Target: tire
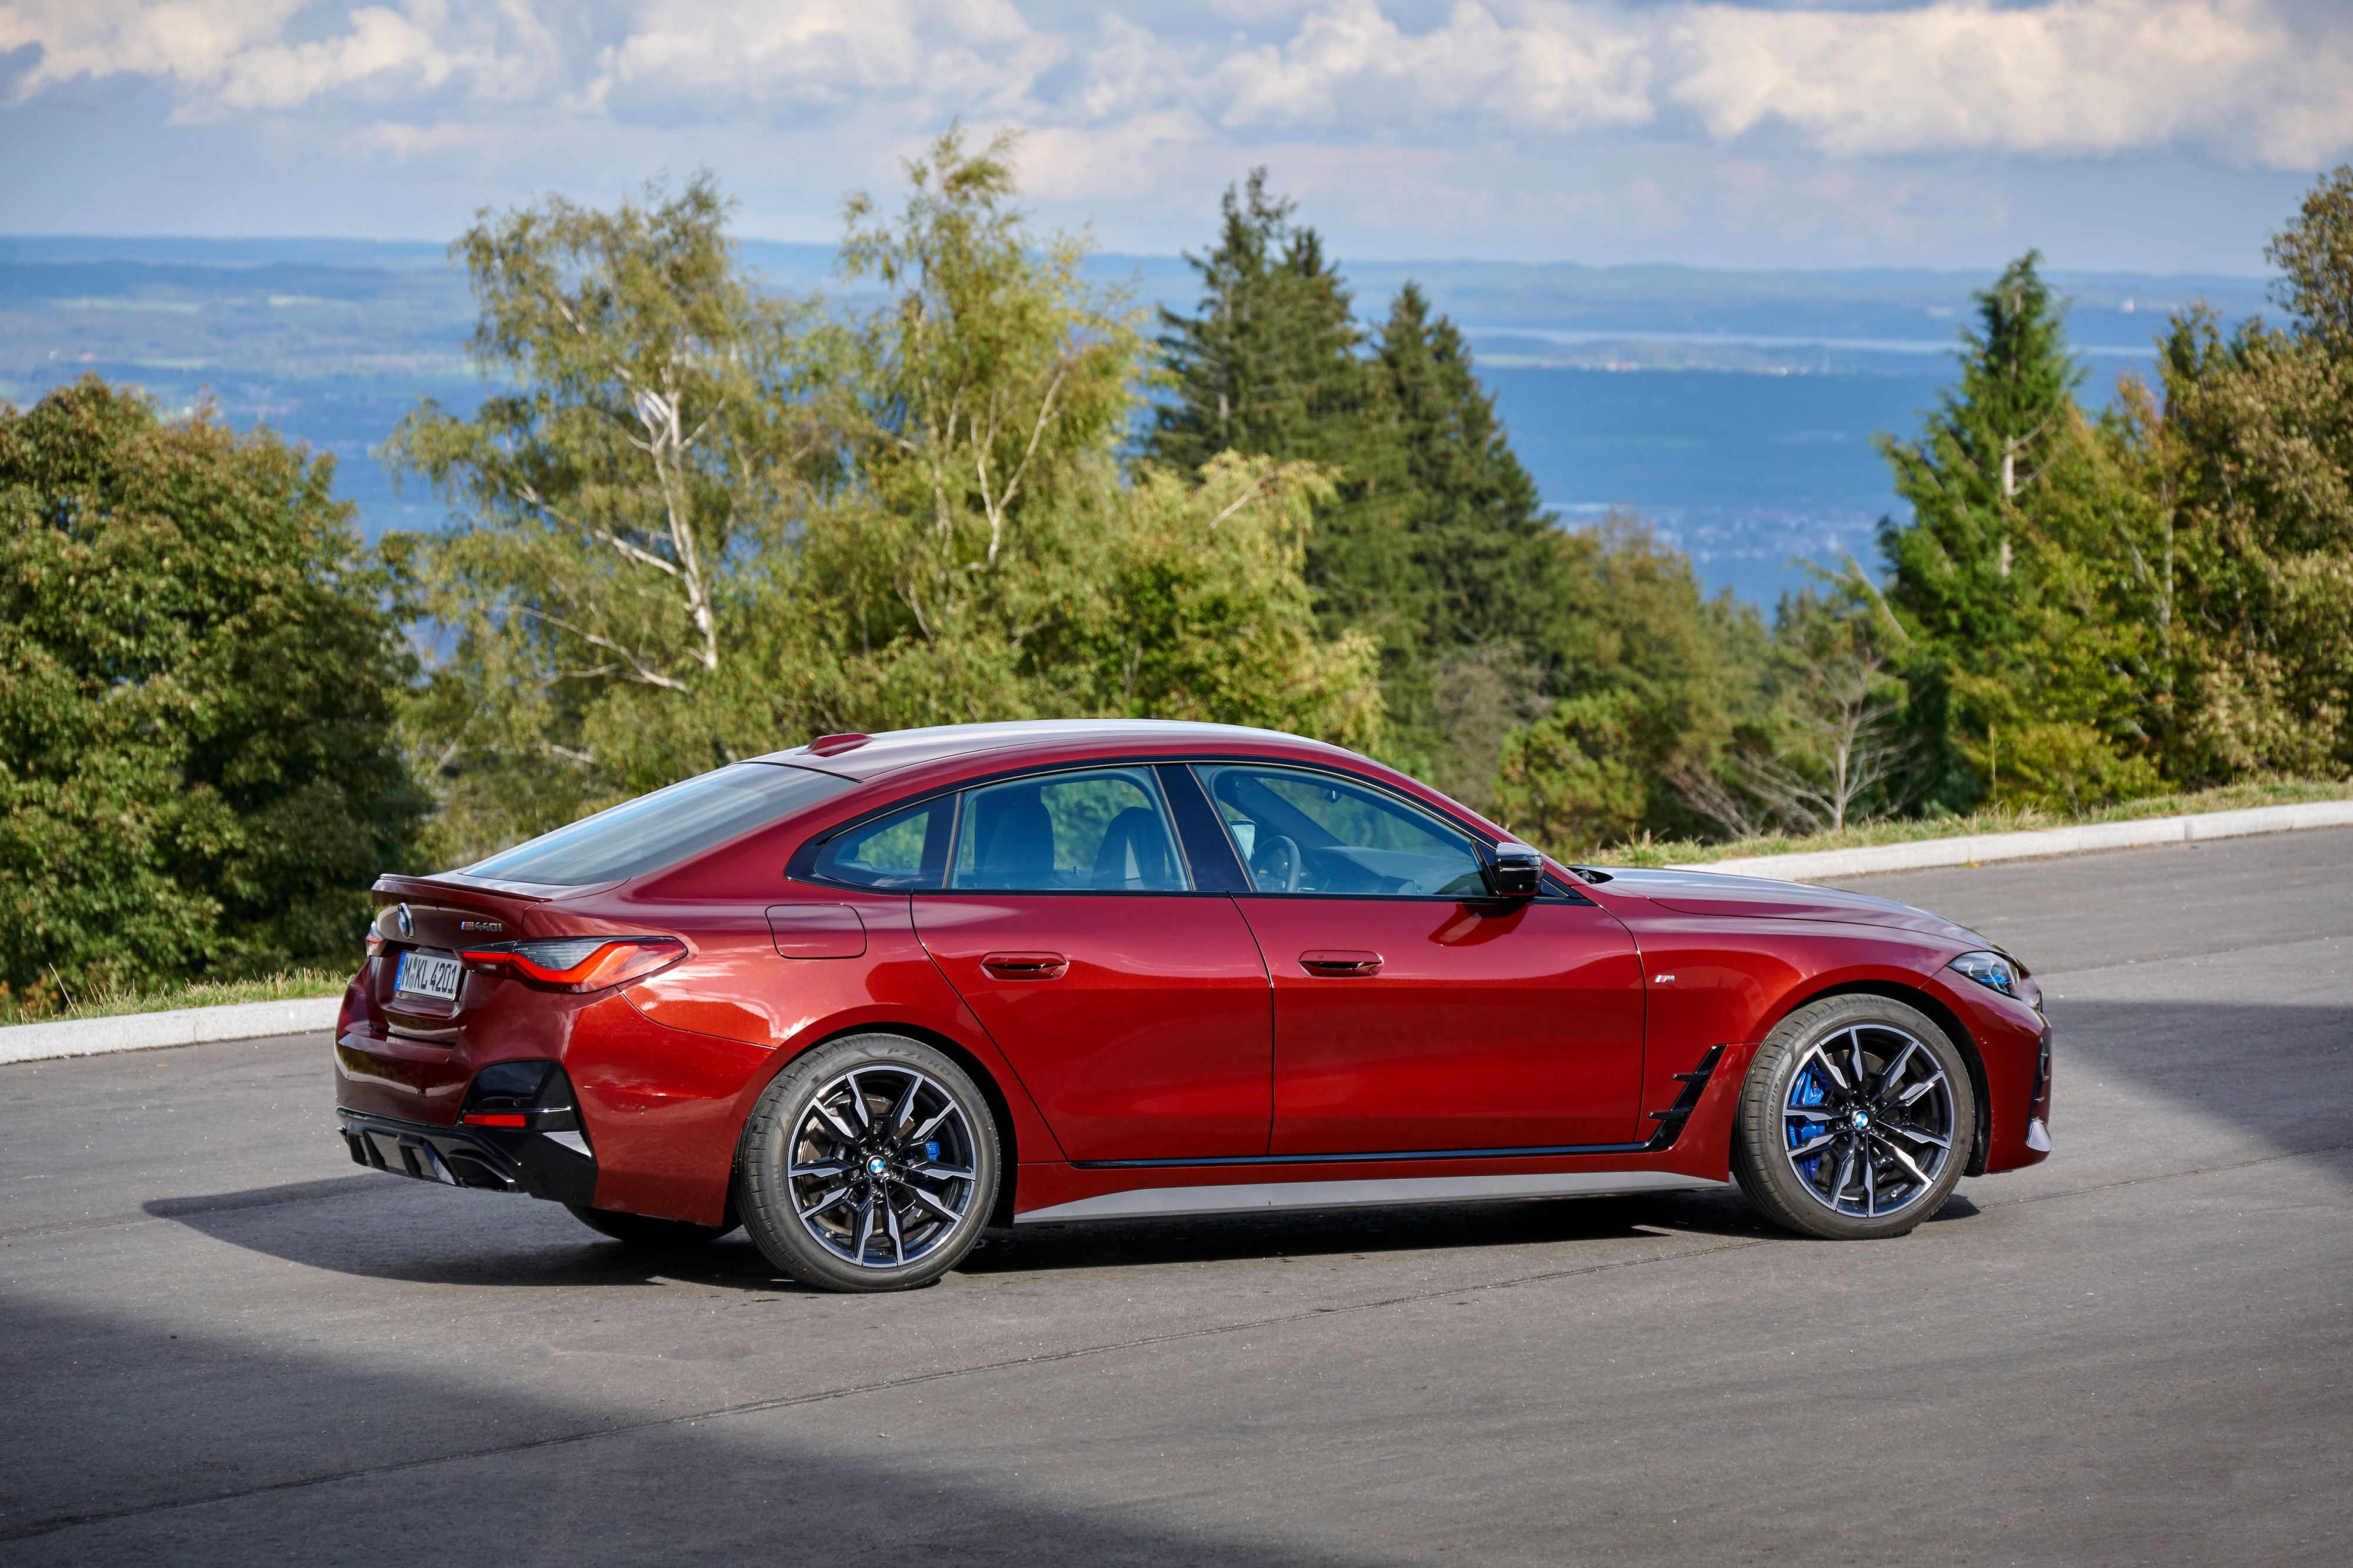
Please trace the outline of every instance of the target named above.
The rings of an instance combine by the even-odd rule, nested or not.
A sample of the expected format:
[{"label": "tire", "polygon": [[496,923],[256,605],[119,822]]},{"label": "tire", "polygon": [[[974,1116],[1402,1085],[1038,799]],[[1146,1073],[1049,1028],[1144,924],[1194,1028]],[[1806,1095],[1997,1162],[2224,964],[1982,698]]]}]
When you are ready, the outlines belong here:
[{"label": "tire", "polygon": [[1934,1020],[1904,1003],[1873,994],[1826,998],[1795,1011],[1770,1033],[1749,1069],[1738,1110],[1732,1149],[1733,1175],[1748,1201],[1775,1225],[1802,1235],[1831,1239],[1876,1239],[1905,1235],[1939,1208],[1957,1183],[1970,1154],[1976,1125],[1973,1089],[1962,1050]]},{"label": "tire", "polygon": [[832,1291],[870,1292],[912,1289],[934,1280],[965,1258],[988,1224],[1001,1168],[999,1137],[987,1100],[969,1075],[944,1053],[909,1038],[876,1034],[849,1037],[813,1049],[786,1068],[764,1092],[747,1121],[740,1153],[738,1203],[748,1232],[772,1265],[803,1284]]},{"label": "tire", "polygon": [[567,1204],[564,1206],[585,1225],[608,1237],[644,1249],[676,1250],[706,1245],[723,1237],[738,1226],[733,1217],[721,1226],[708,1226],[590,1207],[584,1205]]}]

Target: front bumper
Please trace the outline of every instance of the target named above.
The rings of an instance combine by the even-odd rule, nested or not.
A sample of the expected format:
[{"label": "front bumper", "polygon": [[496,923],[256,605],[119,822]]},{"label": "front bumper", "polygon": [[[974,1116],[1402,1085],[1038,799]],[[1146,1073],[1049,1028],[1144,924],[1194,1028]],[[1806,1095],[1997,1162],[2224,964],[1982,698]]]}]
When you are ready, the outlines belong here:
[{"label": "front bumper", "polygon": [[583,1136],[576,1131],[548,1131],[470,1126],[436,1126],[406,1121],[338,1107],[339,1130],[355,1163],[392,1173],[462,1187],[527,1194],[543,1199],[591,1205],[597,1177],[596,1160]]},{"label": "front bumper", "polygon": [[2049,1128],[2052,1094],[2052,1032],[2047,1022],[2042,1029],[2034,1080],[2030,1100],[2025,1142],[2028,1149],[2040,1155],[2047,1155],[2052,1149]]}]

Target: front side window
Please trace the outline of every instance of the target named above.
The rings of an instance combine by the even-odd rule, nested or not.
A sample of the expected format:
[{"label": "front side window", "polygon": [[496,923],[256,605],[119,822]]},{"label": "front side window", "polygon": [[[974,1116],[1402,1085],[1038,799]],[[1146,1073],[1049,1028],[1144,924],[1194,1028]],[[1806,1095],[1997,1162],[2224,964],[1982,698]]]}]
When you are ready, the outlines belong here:
[{"label": "front side window", "polygon": [[1188,888],[1165,806],[1149,769],[1120,768],[1049,774],[975,789],[965,795],[949,886],[957,889],[1019,890],[1184,891]]},{"label": "front side window", "polygon": [[813,876],[855,887],[893,890],[936,889],[942,885],[955,816],[955,796],[943,796],[852,827],[826,841],[811,867]]},{"label": "front side window", "polygon": [[1487,889],[1472,840],[1430,815],[1373,789],[1322,773],[1256,765],[1205,765],[1197,769],[1258,893],[1349,894],[1375,896],[1479,898]]},{"label": "front side window", "polygon": [[667,787],[521,844],[462,869],[469,875],[492,880],[540,885],[581,886],[637,877],[677,864],[696,854],[851,788],[850,780],[785,764],[744,762]]}]

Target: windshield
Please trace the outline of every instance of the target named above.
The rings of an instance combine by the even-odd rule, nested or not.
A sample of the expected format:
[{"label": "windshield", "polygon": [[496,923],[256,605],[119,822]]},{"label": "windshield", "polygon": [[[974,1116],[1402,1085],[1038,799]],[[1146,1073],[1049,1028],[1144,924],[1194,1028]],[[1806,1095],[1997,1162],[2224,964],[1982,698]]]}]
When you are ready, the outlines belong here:
[{"label": "windshield", "polygon": [[470,875],[489,879],[542,885],[575,886],[628,879],[664,868],[852,787],[849,780],[783,763],[742,763],[659,790],[501,852],[464,869]]}]

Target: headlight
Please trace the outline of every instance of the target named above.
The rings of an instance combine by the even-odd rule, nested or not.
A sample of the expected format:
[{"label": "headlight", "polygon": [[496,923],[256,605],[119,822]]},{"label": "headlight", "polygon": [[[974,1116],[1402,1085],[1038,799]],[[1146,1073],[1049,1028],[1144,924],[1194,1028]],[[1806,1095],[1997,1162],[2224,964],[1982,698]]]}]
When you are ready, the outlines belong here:
[{"label": "headlight", "polygon": [[2017,966],[2004,955],[1991,951],[1977,951],[1959,955],[1947,966],[1982,985],[2012,997],[2019,995]]}]

